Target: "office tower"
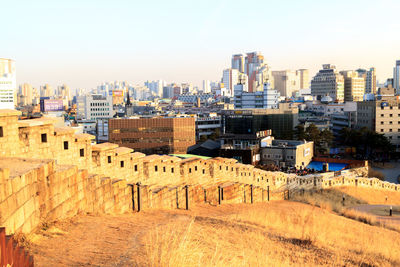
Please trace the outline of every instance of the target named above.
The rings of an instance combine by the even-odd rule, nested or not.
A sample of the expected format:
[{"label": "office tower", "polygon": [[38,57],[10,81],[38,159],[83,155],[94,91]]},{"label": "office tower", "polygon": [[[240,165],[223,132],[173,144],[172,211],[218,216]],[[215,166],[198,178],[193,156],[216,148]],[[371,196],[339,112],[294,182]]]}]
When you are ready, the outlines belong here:
[{"label": "office tower", "polygon": [[278,102],[279,94],[276,90],[272,89],[268,83],[264,83],[264,91],[248,92],[244,92],[240,85],[235,86],[235,90],[236,90],[234,98],[234,103],[235,109],[274,109],[278,108]]},{"label": "office tower", "polygon": [[[378,133],[385,135],[393,145],[400,146],[400,102],[397,96],[390,96],[388,95],[380,100],[365,101],[357,102],[357,128],[361,128],[365,127]],[[392,88],[385,88],[390,90]]]},{"label": "office tower", "polygon": [[159,80],[150,82],[149,81],[145,82],[145,86],[149,88],[150,90],[155,96],[162,97],[163,93],[163,88],[166,84],[166,82],[162,80]]},{"label": "office tower", "polygon": [[0,109],[14,109],[16,102],[15,96],[16,98],[16,69],[14,60],[0,58]]},{"label": "office tower", "polygon": [[371,93],[375,94],[376,92],[376,69],[373,67],[366,72],[366,76],[365,81],[366,83],[365,88],[365,93]]},{"label": "office tower", "polygon": [[290,97],[292,97],[294,93],[302,89],[300,86],[300,76],[299,72],[290,70],[284,70],[282,71],[272,71],[272,76],[274,77],[275,89],[279,92],[281,96]]},{"label": "office tower", "polygon": [[210,93],[211,91],[211,85],[209,80],[203,80],[203,85],[202,87],[203,93]]},{"label": "office tower", "polygon": [[252,52],[247,54],[245,60],[245,72],[248,76],[249,83],[248,88],[249,86],[249,92],[263,91],[263,84],[266,82],[270,83],[271,87],[274,88],[274,83],[270,68],[264,61],[264,56],[259,52]]},{"label": "office tower", "polygon": [[113,100],[112,96],[108,96],[104,97],[103,95],[97,94],[92,94],[90,95],[85,95],[77,97],[77,118],[79,119],[94,120],[108,118],[113,118],[113,106],[112,102]]},{"label": "office tower", "polygon": [[344,101],[363,101],[363,97],[365,93],[365,85],[366,83],[364,78],[363,77],[359,77],[359,73],[356,71],[341,71],[340,74],[343,75],[344,79]]},{"label": "office tower", "polygon": [[323,69],[318,72],[313,78],[311,82],[311,95],[316,96],[319,101],[325,96],[330,96],[334,100],[340,102],[344,102],[344,79],[342,75],[338,73],[335,66],[330,64],[324,64]]},{"label": "office tower", "polygon": [[54,92],[53,88],[49,84],[45,84],[45,85],[40,87],[40,97],[49,97],[53,98],[54,96]]},{"label": "office tower", "polygon": [[180,153],[186,154],[188,147],[193,145],[196,143],[195,134],[195,120],[193,117],[179,118],[175,117],[173,118],[153,117],[155,118],[115,119],[109,119],[109,138],[110,142],[120,144],[126,147],[132,148],[136,151],[148,154],[161,154]]},{"label": "office tower", "polygon": [[239,72],[244,73],[244,59],[242,54],[237,54],[232,56],[232,64],[231,68],[233,69],[237,69]]},{"label": "office tower", "polygon": [[310,86],[309,74],[309,70],[307,69],[298,69],[297,72],[300,78],[300,89],[308,89]]},{"label": "office tower", "polygon": [[230,93],[231,97],[233,95],[234,91],[234,86],[239,83],[239,72],[237,69],[233,69],[229,68],[231,69],[225,69],[223,72],[223,76],[222,81],[224,85],[224,88],[228,88],[227,89]]},{"label": "office tower", "polygon": [[28,105],[32,105],[33,99],[34,98],[33,93],[33,89],[31,85],[26,83],[25,83],[19,86],[19,94],[18,100],[19,98],[19,103],[17,104],[24,106]]},{"label": "office tower", "polygon": [[394,67],[393,82],[393,87],[395,88],[396,92],[396,94],[400,94],[400,60],[396,60],[396,66]]}]

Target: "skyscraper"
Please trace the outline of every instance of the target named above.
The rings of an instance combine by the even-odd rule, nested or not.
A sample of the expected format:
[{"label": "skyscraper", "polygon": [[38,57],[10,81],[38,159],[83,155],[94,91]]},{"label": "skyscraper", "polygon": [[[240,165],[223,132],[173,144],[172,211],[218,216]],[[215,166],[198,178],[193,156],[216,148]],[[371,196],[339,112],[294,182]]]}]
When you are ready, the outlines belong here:
[{"label": "skyscraper", "polygon": [[330,64],[324,64],[323,69],[318,72],[313,78],[311,82],[311,94],[317,97],[318,100],[321,100],[325,96],[330,96],[334,100],[341,102],[344,101],[344,79],[342,75],[338,73],[335,66]]},{"label": "skyscraper", "polygon": [[53,87],[48,84],[43,85],[45,86],[41,86],[40,91],[40,97],[54,97],[54,92]]},{"label": "skyscraper", "polygon": [[232,56],[232,64],[231,68],[233,69],[237,69],[239,72],[244,73],[244,59],[242,54],[237,54]]},{"label": "skyscraper", "polygon": [[224,85],[224,87],[228,89],[230,93],[231,96],[233,96],[234,92],[234,86],[239,83],[239,72],[237,69],[233,69],[231,68],[229,69],[225,69],[223,72],[223,76],[222,81]]},{"label": "skyscraper", "polygon": [[245,60],[244,72],[248,75],[249,85],[248,83],[249,92],[254,92],[258,90],[263,92],[263,86],[266,81],[274,88],[274,84],[272,75],[269,67],[264,61],[264,56],[259,52],[252,52],[247,54]]},{"label": "skyscraper", "polygon": [[25,106],[26,105],[31,105],[33,100],[33,89],[31,85],[26,83],[23,83],[25,84],[19,86],[19,103],[17,104]]},{"label": "skyscraper", "polygon": [[307,69],[298,69],[297,72],[300,78],[300,89],[308,89],[310,86],[309,74],[309,70]]},{"label": "skyscraper", "polygon": [[211,85],[209,80],[203,80],[203,85],[202,87],[203,93],[210,93],[211,91]]},{"label": "skyscraper", "polygon": [[279,92],[281,96],[290,97],[292,97],[293,93],[301,89],[300,84],[300,77],[299,72],[290,70],[285,70],[281,71],[272,71],[272,74],[274,78],[275,85],[275,89]]},{"label": "skyscraper", "polygon": [[396,92],[396,94],[400,94],[400,60],[396,60],[396,66],[394,67],[393,82],[393,87],[395,88]]},{"label": "skyscraper", "polygon": [[376,92],[376,71],[374,67],[373,67],[369,69],[370,70],[366,72],[366,76],[365,81],[366,82],[365,89],[365,93],[371,93],[375,94]]},{"label": "skyscraper", "polygon": [[15,63],[13,60],[0,58],[0,109],[14,109],[16,102],[16,72]]},{"label": "skyscraper", "polygon": [[362,76],[361,78],[356,71],[341,71],[340,74],[343,75],[344,79],[344,100],[347,101],[363,101],[363,97],[365,93],[365,80]]}]

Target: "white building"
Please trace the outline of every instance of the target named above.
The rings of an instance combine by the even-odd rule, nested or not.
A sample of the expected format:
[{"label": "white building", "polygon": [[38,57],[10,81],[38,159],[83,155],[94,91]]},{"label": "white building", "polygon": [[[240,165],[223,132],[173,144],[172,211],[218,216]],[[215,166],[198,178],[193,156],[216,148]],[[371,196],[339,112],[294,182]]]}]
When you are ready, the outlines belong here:
[{"label": "white building", "polygon": [[230,95],[233,95],[234,93],[234,86],[239,83],[239,71],[240,70],[228,68],[230,69],[225,69],[223,72],[223,76],[222,81],[224,85],[224,87],[228,89],[230,91]]},{"label": "white building", "polygon": [[203,93],[210,93],[211,91],[211,84],[209,80],[203,80],[203,85],[202,87]]},{"label": "white building", "polygon": [[400,60],[396,60],[396,66],[394,67],[393,82],[393,87],[395,88],[397,96],[399,93],[400,95]]},{"label": "white building", "polygon": [[91,95],[79,96],[77,100],[77,119],[94,120],[108,118],[113,118],[113,111],[112,96],[103,96],[99,94],[93,94]]},{"label": "white building", "polygon": [[235,108],[241,109],[270,108],[268,109],[274,108],[278,108],[278,102],[279,94],[277,90],[271,89],[269,83],[264,83],[264,91],[248,92],[243,91],[242,85],[237,85],[235,88],[236,90],[234,98],[234,102]]},{"label": "white building", "polygon": [[0,58],[0,109],[14,109],[16,102],[16,86],[17,88],[16,81],[16,73],[15,62],[10,59],[4,59]]}]

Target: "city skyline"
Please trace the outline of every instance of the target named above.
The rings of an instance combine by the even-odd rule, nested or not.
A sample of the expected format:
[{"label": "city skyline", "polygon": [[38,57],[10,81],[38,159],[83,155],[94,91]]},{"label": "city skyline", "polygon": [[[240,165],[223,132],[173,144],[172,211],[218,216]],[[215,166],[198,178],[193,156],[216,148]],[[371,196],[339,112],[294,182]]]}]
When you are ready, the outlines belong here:
[{"label": "city skyline", "polygon": [[[310,70],[310,80],[324,64],[333,64],[340,70],[375,67],[380,83],[392,77],[394,64],[400,57],[398,50],[400,37],[395,34],[400,27],[400,23],[396,20],[396,11],[400,6],[397,1],[339,1],[327,4],[316,1],[287,1],[283,3],[252,1],[244,6],[239,2],[217,1],[204,1],[200,3],[172,2],[133,3],[121,1],[111,4],[104,1],[71,1],[63,3],[16,1],[2,5],[4,21],[14,21],[3,28],[1,57],[15,60],[17,68],[17,84],[29,83],[36,87],[48,83],[55,86],[65,83],[72,88],[91,89],[105,81],[124,80],[135,84],[160,79],[170,82],[191,82],[201,88],[202,80],[220,80],[222,70],[228,68],[233,54],[261,51],[272,70],[298,69],[305,68]],[[254,6],[260,11],[260,16],[254,16]]]}]

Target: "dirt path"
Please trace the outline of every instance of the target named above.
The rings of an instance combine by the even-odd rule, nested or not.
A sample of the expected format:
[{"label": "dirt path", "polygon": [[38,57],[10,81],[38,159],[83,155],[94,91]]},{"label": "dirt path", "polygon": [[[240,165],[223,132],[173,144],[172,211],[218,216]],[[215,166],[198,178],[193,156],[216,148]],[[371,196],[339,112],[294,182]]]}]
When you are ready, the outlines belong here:
[{"label": "dirt path", "polygon": [[389,216],[389,210],[391,206],[389,205],[377,205],[361,204],[363,205],[358,205],[354,207],[352,207],[352,209],[375,216],[378,221],[392,224],[396,224],[400,225],[400,216],[399,207],[392,206],[394,210],[392,216]]},{"label": "dirt path", "polygon": [[40,231],[33,239],[34,241],[31,250],[34,254],[36,266],[131,266],[146,265],[140,261],[144,258],[137,252],[143,250],[140,238],[150,229],[154,227],[168,222],[190,218],[186,214],[175,215],[165,211],[159,212],[153,211],[148,213],[144,212],[137,214],[130,214],[115,216],[78,216],[69,221],[60,222],[53,225],[45,231]]}]

